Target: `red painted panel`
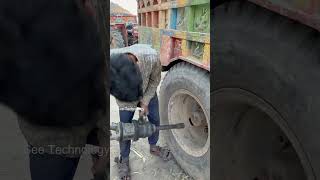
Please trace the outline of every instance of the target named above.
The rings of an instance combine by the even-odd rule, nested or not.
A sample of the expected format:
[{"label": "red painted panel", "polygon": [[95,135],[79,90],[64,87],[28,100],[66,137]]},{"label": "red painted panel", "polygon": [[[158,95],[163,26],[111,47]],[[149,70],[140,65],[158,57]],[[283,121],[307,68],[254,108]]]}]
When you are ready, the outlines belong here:
[{"label": "red painted panel", "polygon": [[160,55],[161,64],[164,66],[168,65],[169,64],[171,59],[172,59],[173,53],[173,41],[171,37],[167,36],[162,36],[161,40],[162,46],[161,44]]},{"label": "red painted panel", "polygon": [[182,55],[182,49],[181,44],[182,46],[182,40],[180,39],[175,39],[174,37],[173,42],[174,42],[173,57],[178,57]]}]

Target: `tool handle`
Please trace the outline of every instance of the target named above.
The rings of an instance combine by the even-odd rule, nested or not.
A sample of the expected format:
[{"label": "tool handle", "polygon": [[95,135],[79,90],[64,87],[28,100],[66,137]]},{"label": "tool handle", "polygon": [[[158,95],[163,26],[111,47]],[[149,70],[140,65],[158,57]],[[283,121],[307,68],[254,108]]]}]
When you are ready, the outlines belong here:
[{"label": "tool handle", "polygon": [[161,125],[157,127],[156,126],[157,130],[162,130],[177,129],[181,129],[185,128],[185,127],[184,123],[179,123],[177,124],[163,125]]}]

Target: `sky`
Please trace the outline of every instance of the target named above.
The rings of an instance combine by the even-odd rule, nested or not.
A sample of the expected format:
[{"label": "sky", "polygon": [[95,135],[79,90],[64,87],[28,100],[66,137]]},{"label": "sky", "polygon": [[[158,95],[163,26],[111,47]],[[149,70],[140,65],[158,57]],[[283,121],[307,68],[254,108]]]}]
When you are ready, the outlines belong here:
[{"label": "sky", "polygon": [[126,9],[130,12],[135,15],[137,15],[137,1],[135,0],[112,0],[110,1],[116,3]]}]

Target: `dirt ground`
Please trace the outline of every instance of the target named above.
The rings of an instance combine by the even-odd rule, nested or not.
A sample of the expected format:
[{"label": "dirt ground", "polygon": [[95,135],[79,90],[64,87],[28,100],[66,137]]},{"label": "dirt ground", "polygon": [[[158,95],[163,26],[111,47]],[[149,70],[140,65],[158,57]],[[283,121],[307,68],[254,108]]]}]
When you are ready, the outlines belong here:
[{"label": "dirt ground", "polygon": [[[149,153],[149,145],[147,139],[140,139],[140,140],[132,143],[131,147],[130,160],[131,174],[133,180],[150,179],[179,180],[187,180],[192,179],[185,173],[183,171],[174,160],[166,162],[159,158],[154,156]],[[117,180],[119,179],[117,170],[117,166],[113,159],[119,155],[119,143],[116,141],[111,141],[110,146],[111,144],[110,163],[110,174],[111,172],[110,180]],[[118,107],[114,98],[111,95],[110,100],[110,122],[119,122],[119,116]],[[160,132],[159,145],[166,146],[163,136],[163,132]],[[137,119],[138,114],[137,111],[134,118]],[[163,72],[162,77],[163,78],[165,74]]]}]

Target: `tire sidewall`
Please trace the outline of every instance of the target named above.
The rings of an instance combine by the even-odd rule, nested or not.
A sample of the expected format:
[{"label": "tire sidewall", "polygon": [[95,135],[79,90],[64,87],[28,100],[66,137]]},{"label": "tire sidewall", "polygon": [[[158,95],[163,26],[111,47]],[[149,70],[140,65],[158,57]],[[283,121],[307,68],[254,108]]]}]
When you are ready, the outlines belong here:
[{"label": "tire sidewall", "polygon": [[[176,67],[167,74],[165,79],[161,87],[160,110],[160,114],[162,122],[166,124],[169,123],[168,118],[168,104],[171,96],[177,91],[182,89],[187,91],[191,94],[196,97],[197,101],[201,101],[200,102],[205,113],[209,120],[210,118],[210,93],[209,78],[203,79],[203,76],[200,76],[198,72],[190,70],[185,70],[187,66],[183,67],[183,66],[176,65]],[[170,130],[165,137],[167,142],[170,147],[171,151],[181,167],[196,179],[209,179],[210,150],[208,150],[203,156],[199,157],[195,157],[191,156],[187,153],[181,148]],[[204,82],[207,80],[207,83]]]},{"label": "tire sidewall", "polygon": [[[268,36],[269,32],[267,26],[263,32],[256,33],[254,24],[250,28],[245,28],[245,22],[241,24],[242,19],[236,17],[232,18],[228,17],[230,21],[236,21],[239,23],[230,25],[231,29],[227,27],[228,21],[222,18],[215,22],[222,22],[213,25],[216,27],[214,59],[220,59],[212,63],[215,68],[214,74],[214,90],[218,90],[222,88],[239,88],[250,92],[256,95],[272,106],[280,114],[283,119],[282,123],[289,128],[283,129],[288,136],[288,131],[293,134],[294,139],[290,139],[295,146],[295,148],[300,158],[302,158],[305,166],[308,166],[309,179],[314,179],[312,169],[315,169],[320,174],[320,146],[318,142],[320,124],[316,121],[320,119],[320,113],[317,109],[320,105],[319,97],[320,87],[312,82],[319,82],[320,78],[314,65],[312,65],[312,54],[308,54],[304,49],[298,50],[295,44],[291,44],[287,42],[276,39],[272,36]],[[216,11],[216,16],[220,17],[218,13]],[[262,27],[261,23],[256,25],[258,26]]]},{"label": "tire sidewall", "polygon": [[124,40],[120,31],[116,30],[111,30],[111,38],[112,40],[110,44],[110,48],[121,48],[125,47]]}]

